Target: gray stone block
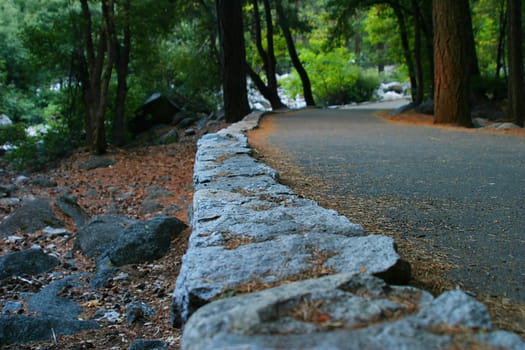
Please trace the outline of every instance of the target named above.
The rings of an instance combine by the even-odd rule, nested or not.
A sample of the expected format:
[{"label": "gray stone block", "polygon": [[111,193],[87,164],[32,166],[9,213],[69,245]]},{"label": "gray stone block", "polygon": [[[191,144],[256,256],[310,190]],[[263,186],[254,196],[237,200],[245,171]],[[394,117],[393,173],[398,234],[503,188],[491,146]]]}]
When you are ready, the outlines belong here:
[{"label": "gray stone block", "polygon": [[435,299],[427,292],[411,287],[390,286],[378,278],[364,275],[339,274],[318,279],[302,281],[251,294],[219,300],[201,308],[190,318],[183,333],[181,350],[230,349],[395,349],[490,348],[524,349],[525,343],[516,335],[505,332],[490,332],[487,308],[460,291],[446,293]]}]

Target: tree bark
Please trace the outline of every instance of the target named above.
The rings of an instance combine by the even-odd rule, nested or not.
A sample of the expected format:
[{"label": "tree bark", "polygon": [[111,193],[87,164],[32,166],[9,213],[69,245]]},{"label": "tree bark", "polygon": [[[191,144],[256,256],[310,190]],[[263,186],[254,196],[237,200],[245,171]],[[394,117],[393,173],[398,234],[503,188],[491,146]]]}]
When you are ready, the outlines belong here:
[{"label": "tree bark", "polygon": [[250,110],[247,95],[246,73],[245,69],[246,63],[243,26],[242,9],[242,0],[216,0],[216,7],[219,30],[219,35],[221,43],[221,57],[223,88],[223,97],[224,109],[227,121],[231,122],[235,122],[240,120],[251,111]]},{"label": "tree bark", "polygon": [[278,20],[286,41],[291,60],[294,67],[298,73],[301,79],[303,86],[303,93],[307,106],[315,106],[315,102],[313,97],[310,80],[306,71],[300,60],[296,50],[293,38],[280,0],[276,0],[275,3],[278,16]]},{"label": "tree bark", "polygon": [[476,50],[473,30],[472,21],[472,17],[469,2],[468,0],[462,0],[458,1],[458,5],[462,6],[461,12],[464,13],[465,19],[464,26],[462,29],[465,34],[465,43],[467,47],[467,56],[469,59],[469,68],[470,78],[479,76],[480,74],[479,64]]},{"label": "tree bark", "polygon": [[472,126],[469,102],[469,90],[471,60],[468,56],[470,52],[468,46],[464,43],[469,39],[464,28],[469,24],[464,4],[468,0],[433,0],[434,48],[434,74],[435,84],[434,99],[435,123],[450,123],[468,127]]},{"label": "tree bark", "polygon": [[504,59],[505,55],[505,41],[507,29],[507,13],[505,9],[505,0],[501,0],[499,10],[499,22],[497,54],[496,63],[496,70],[495,74],[496,78],[499,78],[502,70],[505,65]]},{"label": "tree bark", "polygon": [[412,9],[414,20],[414,61],[415,79],[417,84],[415,94],[413,92],[413,101],[415,105],[419,105],[422,103],[424,94],[424,79],[422,62],[421,49],[421,35],[422,35],[420,10],[419,5],[417,0],[412,0]]},{"label": "tree bark", "polygon": [[517,125],[524,126],[525,108],[525,92],[523,66],[523,51],[522,44],[523,36],[522,31],[521,4],[521,0],[508,0],[507,10],[508,12],[508,57],[509,69],[508,88],[509,108],[510,116]]},{"label": "tree bark", "polygon": [[[113,49],[115,53],[115,65],[117,76],[117,88],[115,100],[115,106],[113,124],[113,140],[116,146],[123,146],[126,142],[125,108],[125,104],[128,90],[127,79],[128,78],[131,46],[130,12],[131,8],[130,0],[126,0],[123,4],[122,9],[118,12],[123,21],[123,27],[122,44],[119,43],[115,27],[113,22],[111,33]],[[114,11],[112,11],[112,18],[114,18]]]},{"label": "tree bark", "polygon": [[113,1],[102,0],[101,4],[103,19],[99,30],[97,50],[93,38],[93,28],[90,8],[87,0],[80,0],[83,15],[84,45],[84,52],[81,56],[82,64],[84,68],[81,76],[84,99],[86,106],[87,114],[86,123],[87,143],[92,153],[97,154],[102,154],[106,152],[105,123],[104,117],[107,104],[107,96],[112,72],[113,62],[113,51],[108,33],[108,24],[107,19],[110,15],[109,11]]},{"label": "tree bark", "polygon": [[416,77],[416,72],[414,64],[414,60],[412,58],[409,42],[408,31],[406,26],[405,17],[402,10],[399,6],[391,5],[397,20],[400,31],[399,30],[402,45],[403,49],[403,53],[407,67],[409,75],[411,85],[411,89],[412,99],[414,103],[419,104],[422,102],[416,103],[416,93],[419,88],[419,83]]},{"label": "tree bark", "polygon": [[283,108],[287,108],[282,102],[278,94],[278,86],[276,76],[276,60],[274,50],[274,44],[273,37],[274,33],[273,28],[273,22],[269,0],[264,0],[266,28],[266,36],[267,50],[264,49],[262,41],[262,34],[259,9],[258,0],[252,0],[254,11],[254,26],[255,42],[259,55],[263,62],[263,66],[267,79],[267,85],[251,67],[247,66],[247,72],[258,89],[261,93],[270,103],[274,110]]}]

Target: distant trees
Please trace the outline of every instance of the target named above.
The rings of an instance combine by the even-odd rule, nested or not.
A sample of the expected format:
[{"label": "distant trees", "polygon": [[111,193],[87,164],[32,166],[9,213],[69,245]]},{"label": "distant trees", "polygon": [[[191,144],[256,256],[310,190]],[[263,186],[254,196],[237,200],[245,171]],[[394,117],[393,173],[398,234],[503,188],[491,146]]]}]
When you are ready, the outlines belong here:
[{"label": "distant trees", "polygon": [[316,105],[314,99],[312,92],[311,83],[308,74],[301,61],[297,53],[286,13],[286,12],[281,1],[277,0],[275,2],[278,15],[279,23],[283,33],[284,38],[285,38],[288,50],[292,63],[298,74],[301,80],[303,88],[303,94],[305,101],[308,106]]},{"label": "distant trees", "polygon": [[269,0],[263,0],[264,10],[264,14],[266,29],[266,49],[265,49],[262,38],[263,37],[258,0],[252,0],[251,4],[253,8],[253,30],[252,30],[256,48],[262,62],[267,83],[266,84],[255,70],[247,63],[247,69],[249,76],[263,96],[269,101],[273,110],[287,107],[282,102],[278,94],[278,88],[276,67],[277,65],[275,54],[274,41],[274,28],[272,14],[272,10]]},{"label": "distant trees", "polygon": [[[506,105],[509,117],[522,126],[524,111],[522,4],[516,0],[442,0],[304,0],[300,1],[254,0],[245,1],[205,0],[192,1],[118,0],[2,0],[0,4],[0,112],[8,115],[17,123],[34,124],[43,123],[54,128],[48,137],[68,141],[72,148],[85,141],[94,153],[104,153],[107,144],[123,145],[129,137],[126,126],[142,102],[153,92],[162,92],[185,109],[208,113],[222,104],[230,121],[238,120],[249,112],[245,79],[247,74],[275,110],[284,106],[279,94],[282,87],[292,96],[302,95],[308,105],[325,105],[355,102],[371,99],[379,79],[410,81],[413,102],[417,105],[427,99],[435,99],[436,122],[468,125],[469,102],[493,99]],[[36,138],[32,147],[30,154],[38,149]],[[278,81],[278,75],[288,76]],[[55,154],[63,154],[65,147]],[[224,95],[218,94],[222,86]]]}]

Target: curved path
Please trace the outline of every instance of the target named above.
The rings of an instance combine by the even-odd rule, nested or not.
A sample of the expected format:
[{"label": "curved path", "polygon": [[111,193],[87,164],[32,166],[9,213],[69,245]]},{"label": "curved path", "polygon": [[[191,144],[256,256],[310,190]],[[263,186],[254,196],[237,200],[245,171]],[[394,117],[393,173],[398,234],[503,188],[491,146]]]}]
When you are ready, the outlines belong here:
[{"label": "curved path", "polygon": [[[309,185],[317,188],[328,198],[337,198],[339,207],[351,204],[352,197],[388,205],[381,205],[379,216],[386,218],[411,241],[420,242],[433,251],[444,254],[455,267],[446,276],[467,290],[477,293],[508,297],[521,302],[525,301],[525,138],[513,136],[416,126],[396,126],[377,118],[372,109],[327,110],[311,109],[266,116],[261,127],[270,122],[273,126],[267,137],[267,144],[287,154],[292,166],[297,166],[304,174],[323,180]],[[349,213],[345,213],[353,222],[361,223]]]}]

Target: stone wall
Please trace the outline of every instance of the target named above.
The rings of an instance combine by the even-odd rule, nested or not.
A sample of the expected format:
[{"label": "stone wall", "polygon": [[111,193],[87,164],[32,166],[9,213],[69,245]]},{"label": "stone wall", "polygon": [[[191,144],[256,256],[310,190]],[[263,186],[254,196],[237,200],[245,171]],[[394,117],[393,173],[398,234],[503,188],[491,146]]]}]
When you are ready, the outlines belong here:
[{"label": "stone wall", "polygon": [[240,122],[216,133],[203,136],[199,141],[194,173],[193,229],[173,295],[173,324],[183,329],[182,349],[362,349],[405,348],[409,349],[498,347],[523,349],[525,345],[518,336],[507,332],[493,331],[486,307],[460,291],[451,291],[434,299],[428,292],[405,286],[395,286],[408,282],[410,270],[396,252],[392,238],[380,235],[366,235],[362,227],[334,211],[323,208],[313,201],[299,197],[289,188],[279,183],[277,171],[254,159],[244,132],[257,126],[261,113],[253,113]]}]

